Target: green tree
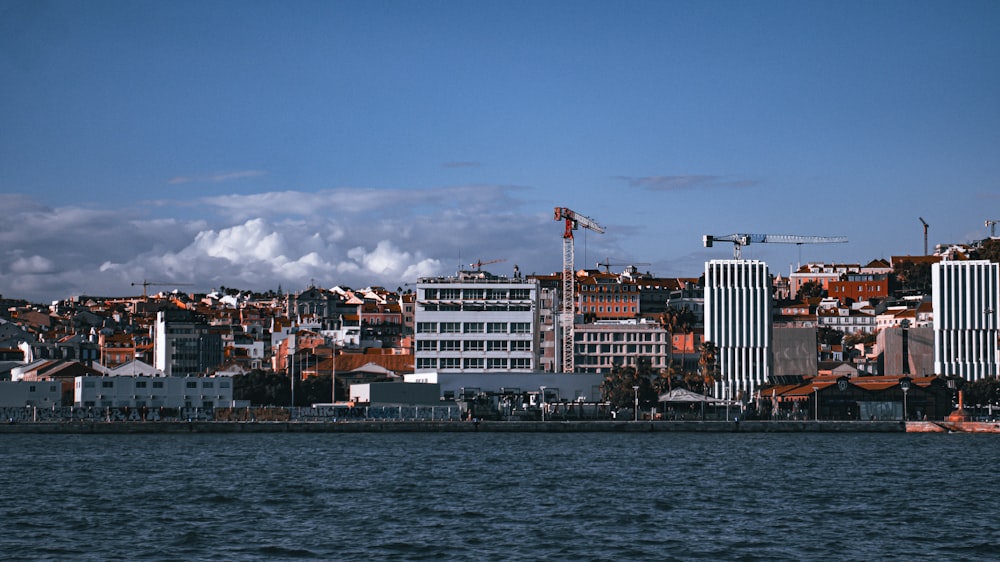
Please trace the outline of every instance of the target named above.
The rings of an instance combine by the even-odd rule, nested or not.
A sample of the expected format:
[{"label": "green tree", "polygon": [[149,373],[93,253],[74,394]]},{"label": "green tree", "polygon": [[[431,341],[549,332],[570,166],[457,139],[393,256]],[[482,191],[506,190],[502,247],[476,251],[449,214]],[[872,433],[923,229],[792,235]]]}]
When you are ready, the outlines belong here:
[{"label": "green tree", "polygon": [[813,298],[819,298],[827,296],[827,292],[823,289],[822,285],[814,281],[807,281],[801,285],[797,293],[797,297],[804,302],[808,299]]},{"label": "green tree", "polygon": [[912,261],[902,260],[894,265],[893,280],[893,293],[897,294],[916,293],[924,295],[930,294],[931,280],[931,264],[925,261],[916,262]]},{"label": "green tree", "polygon": [[719,375],[717,367],[717,349],[714,343],[706,340],[701,346],[701,354],[699,360],[699,365],[702,377],[702,385],[701,392],[704,393],[716,383],[719,381]]},{"label": "green tree", "polygon": [[994,263],[1000,263],[1000,238],[992,239],[984,240],[982,246],[974,252],[972,257],[975,259],[987,260]]}]

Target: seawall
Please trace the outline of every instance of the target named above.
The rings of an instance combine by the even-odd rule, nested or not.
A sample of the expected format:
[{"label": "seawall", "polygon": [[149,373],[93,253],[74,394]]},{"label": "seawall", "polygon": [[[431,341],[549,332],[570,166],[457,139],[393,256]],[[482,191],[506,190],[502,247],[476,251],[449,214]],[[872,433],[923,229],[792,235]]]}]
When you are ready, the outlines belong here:
[{"label": "seawall", "polygon": [[456,433],[487,432],[565,433],[584,432],[609,432],[632,433],[638,432],[779,433],[805,432],[810,433],[906,433],[906,425],[900,421],[775,421],[743,420],[739,422],[717,421],[502,421],[461,422],[457,421],[383,421],[367,420],[342,422],[229,422],[225,421],[101,422],[22,422],[0,425],[0,434],[136,434],[225,433],[355,433],[452,432]]}]

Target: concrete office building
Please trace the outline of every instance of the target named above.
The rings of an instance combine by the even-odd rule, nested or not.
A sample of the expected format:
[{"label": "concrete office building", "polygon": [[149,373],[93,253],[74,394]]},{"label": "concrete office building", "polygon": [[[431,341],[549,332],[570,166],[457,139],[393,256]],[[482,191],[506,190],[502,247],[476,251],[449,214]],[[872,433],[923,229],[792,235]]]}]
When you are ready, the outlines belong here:
[{"label": "concrete office building", "polygon": [[717,350],[716,372],[707,375],[717,375],[716,396],[729,399],[749,399],[757,387],[766,383],[770,378],[773,360],[772,347],[772,314],[771,277],[764,261],[741,260],[711,260],[705,266],[705,314],[704,325],[705,341],[713,343]]},{"label": "concrete office building", "polygon": [[932,264],[932,298],[934,313],[934,363],[935,373],[942,376],[958,376],[970,381],[997,376],[1000,359],[998,351],[998,325],[997,316],[1000,303],[1000,264],[982,260],[965,261],[944,261]]},{"label": "concrete office building", "polygon": [[418,282],[414,316],[415,325],[415,368],[417,372],[434,371],[445,373],[530,372],[539,369],[539,314],[537,304],[539,289],[538,280],[521,278],[516,272],[513,278],[496,276],[484,271],[463,271],[452,277],[421,278]]}]

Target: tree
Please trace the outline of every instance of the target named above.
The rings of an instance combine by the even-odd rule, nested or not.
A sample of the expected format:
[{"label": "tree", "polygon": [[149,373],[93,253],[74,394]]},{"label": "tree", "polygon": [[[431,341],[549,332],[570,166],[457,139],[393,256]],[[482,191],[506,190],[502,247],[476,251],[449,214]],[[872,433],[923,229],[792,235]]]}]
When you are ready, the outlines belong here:
[{"label": "tree", "polygon": [[640,370],[632,366],[615,366],[610,374],[605,377],[601,384],[602,399],[615,408],[633,408],[636,396],[636,391],[633,387],[638,386],[638,396],[640,407],[647,406],[656,402],[658,398],[649,375],[641,375]]},{"label": "tree", "polygon": [[800,300],[804,302],[808,299],[825,297],[828,293],[823,289],[822,285],[814,281],[808,281],[803,283],[799,289],[797,295]]},{"label": "tree", "polygon": [[844,332],[824,326],[819,328],[817,331],[817,336],[818,344],[833,345],[841,345],[844,341]]},{"label": "tree", "polygon": [[699,364],[703,381],[702,390],[703,394],[709,386],[719,381],[719,377],[716,366],[717,362],[717,349],[714,343],[706,340],[701,346],[701,355],[699,359]]},{"label": "tree", "polygon": [[925,295],[929,294],[931,283],[931,264],[926,261],[913,262],[913,261],[902,260],[894,264],[894,284],[893,293],[897,294],[914,293]]},{"label": "tree", "polygon": [[994,263],[1000,263],[1000,238],[983,240],[982,246],[973,253],[974,260],[975,259],[987,260]]}]

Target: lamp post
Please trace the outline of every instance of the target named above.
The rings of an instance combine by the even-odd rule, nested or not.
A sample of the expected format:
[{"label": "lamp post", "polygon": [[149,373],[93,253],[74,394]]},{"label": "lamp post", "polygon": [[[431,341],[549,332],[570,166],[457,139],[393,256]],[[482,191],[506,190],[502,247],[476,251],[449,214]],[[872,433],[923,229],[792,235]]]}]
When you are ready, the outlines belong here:
[{"label": "lamp post", "polygon": [[903,393],[903,420],[904,422],[908,419],[907,410],[907,394],[910,387],[910,379],[907,377],[905,377],[900,380],[900,387]]},{"label": "lamp post", "polygon": [[541,416],[541,421],[544,422],[545,420],[545,394],[546,386],[540,386],[540,394],[541,402],[540,400]]},{"label": "lamp post", "polygon": [[814,416],[814,420],[817,421],[819,420],[818,413],[818,408],[819,404],[818,399],[818,394],[819,386],[813,386],[814,394],[814,407],[815,411]]},{"label": "lamp post", "polygon": [[639,386],[635,384],[633,387],[635,399],[634,400],[634,421],[638,421],[638,392]]}]

